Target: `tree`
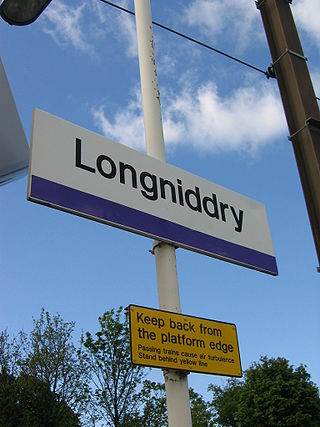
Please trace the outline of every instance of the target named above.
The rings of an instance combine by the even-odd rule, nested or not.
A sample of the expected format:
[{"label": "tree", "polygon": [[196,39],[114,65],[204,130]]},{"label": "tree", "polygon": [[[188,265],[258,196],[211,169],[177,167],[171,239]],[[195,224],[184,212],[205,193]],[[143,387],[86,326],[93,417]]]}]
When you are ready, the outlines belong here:
[{"label": "tree", "polygon": [[2,372],[0,375],[0,426],[5,427],[78,427],[80,426],[78,417],[72,411],[64,402],[57,401],[56,396],[53,394],[48,385],[36,378],[22,374],[17,378]]},{"label": "tree", "polygon": [[82,347],[76,348],[72,335],[74,331],[75,322],[64,322],[59,313],[52,317],[42,308],[39,320],[33,320],[33,328],[30,334],[25,341],[23,359],[20,363],[22,372],[26,375],[36,378],[48,385],[53,394],[55,395],[59,402],[63,402],[75,412],[80,413],[87,396],[88,391],[87,382],[87,366],[82,353]]},{"label": "tree", "polygon": [[320,403],[319,392],[315,385],[310,381],[310,376],[306,371],[305,367],[301,365],[294,370],[287,360],[283,358],[271,359],[264,357],[260,359],[260,363],[256,363],[246,372],[245,379],[246,385],[242,390],[239,408],[239,418],[244,426],[249,425],[253,420],[255,425],[262,425],[293,426],[315,427],[320,425]]},{"label": "tree", "polygon": [[209,408],[209,404],[205,401],[201,395],[196,392],[191,388],[189,388],[190,403],[192,420],[192,427],[213,427],[212,415]]},{"label": "tree", "polygon": [[[82,412],[87,399],[88,392],[87,381],[87,367],[86,360],[82,354],[82,346],[76,347],[73,341],[74,322],[64,322],[59,314],[52,317],[42,308],[39,320],[33,320],[33,328],[29,334],[22,331],[15,337],[11,338],[6,330],[0,333],[0,373],[6,381],[2,383],[3,387],[9,382],[13,382],[20,393],[24,384],[26,390],[31,390],[34,395],[36,385],[39,395],[40,389],[45,393],[45,387],[51,392],[54,400],[57,404],[52,407],[55,411],[54,415],[58,420],[71,410],[78,414]],[[9,395],[13,398],[17,394]]]},{"label": "tree", "polygon": [[0,373],[3,374],[4,373],[8,375],[15,376],[20,372],[23,351],[22,348],[26,339],[26,336],[21,330],[17,337],[10,338],[7,330],[5,330],[0,332]]},{"label": "tree", "polygon": [[238,418],[238,411],[239,395],[243,384],[239,380],[231,378],[232,379],[228,379],[226,385],[223,387],[212,385],[214,384],[209,385],[208,390],[213,393],[213,399],[211,405],[214,421],[219,425],[229,427],[236,427]]},{"label": "tree", "polygon": [[14,390],[15,378],[11,375],[5,372],[0,374],[0,425],[6,427],[14,427],[18,425],[20,415],[17,409],[16,398],[15,393],[11,392]]},{"label": "tree", "polygon": [[240,425],[244,427],[258,426],[263,427],[281,426],[300,427],[315,427],[320,425],[320,404],[319,391],[315,385],[310,379],[310,375],[306,371],[305,367],[301,365],[296,369],[284,358],[273,358],[261,357],[259,361],[253,364],[245,373],[243,381],[229,381],[225,387],[220,389],[212,386],[209,388],[214,392],[212,406],[216,412],[216,419],[220,426],[231,426]]},{"label": "tree", "polygon": [[165,427],[168,425],[165,386],[164,384],[153,382],[147,380],[143,382],[143,387],[139,396],[139,400],[141,404],[141,409],[140,407],[141,414],[139,418],[139,423],[135,424],[144,427]]},{"label": "tree", "polygon": [[121,307],[116,311],[113,309],[104,313],[99,319],[100,329],[95,335],[95,339],[88,331],[86,334],[85,346],[89,363],[91,368],[93,389],[92,392],[92,404],[95,410],[97,419],[104,419],[110,425],[117,427],[130,425],[129,421],[136,412],[138,404],[138,397],[137,388],[144,376],[144,367],[133,365],[130,358],[130,340],[128,316],[127,312]]},{"label": "tree", "polygon": [[[140,413],[136,417],[132,423],[132,426],[147,427],[164,427],[168,426],[168,420],[166,400],[165,389],[165,384],[153,382],[147,380],[143,382],[143,387],[139,396],[139,401],[141,402]],[[213,427],[212,417],[210,412],[208,403],[197,393],[191,388],[189,388],[190,403],[193,427]]]}]

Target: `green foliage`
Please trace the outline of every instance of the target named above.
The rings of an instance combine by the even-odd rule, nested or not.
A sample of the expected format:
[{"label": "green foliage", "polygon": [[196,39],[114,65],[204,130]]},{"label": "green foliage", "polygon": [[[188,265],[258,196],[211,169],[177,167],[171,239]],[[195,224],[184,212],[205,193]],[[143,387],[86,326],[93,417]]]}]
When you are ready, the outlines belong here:
[{"label": "green foliage", "polygon": [[165,385],[160,383],[152,382],[147,380],[144,381],[142,390],[140,394],[140,401],[142,406],[141,410],[142,414],[139,419],[141,427],[165,427],[168,425],[167,418],[167,411],[165,389]]},{"label": "green foliage", "polygon": [[0,426],[6,427],[80,427],[78,418],[64,402],[59,402],[54,395],[47,384],[33,377],[27,376],[22,374],[16,379],[12,376],[5,373],[0,374]]},{"label": "green foliage", "polygon": [[6,374],[8,373],[1,373],[0,376],[0,425],[4,427],[13,427],[18,426],[19,422],[20,415],[17,409],[17,400],[14,392],[15,378],[11,375]]},{"label": "green foliage", "polygon": [[88,331],[86,334],[85,346],[92,375],[91,379],[93,384],[91,406],[93,410],[93,414],[90,418],[103,419],[111,426],[119,427],[128,425],[129,421],[127,421],[129,414],[135,414],[138,406],[138,395],[136,388],[141,382],[144,375],[144,368],[132,364],[130,356],[130,340],[128,316],[127,312],[121,307],[116,311],[113,309],[104,313],[99,319],[100,330],[95,335],[95,339]]},{"label": "green foliage", "polygon": [[[140,427],[164,427],[168,426],[168,420],[165,389],[165,384],[153,382],[147,380],[143,382],[143,387],[139,396],[139,400],[141,404],[140,410],[140,414],[137,414],[133,417],[131,426]],[[192,423],[193,427],[213,427],[213,423],[211,414],[208,405],[200,395],[191,388],[189,390]]]},{"label": "green foliage", "polygon": [[320,404],[319,393],[316,387],[310,380],[310,376],[301,364],[295,371],[285,358],[269,359],[263,357],[259,363],[255,363],[245,374],[245,386],[241,394],[239,409],[239,418],[244,426],[252,425],[252,421],[256,426],[271,426],[276,425],[280,427],[285,426],[298,427],[302,426],[307,427],[315,427],[320,425]]},{"label": "green foliage", "polygon": [[211,408],[214,415],[213,417],[216,423],[221,426],[232,427],[237,425],[238,415],[238,408],[239,398],[242,386],[242,384],[239,380],[231,378],[233,379],[228,379],[226,385],[223,387],[212,385],[214,384],[209,385],[208,390],[213,393],[213,399],[211,404]]},{"label": "green foliage", "polygon": [[[128,314],[121,306],[118,310],[109,310],[99,318],[99,331],[93,336],[88,332],[77,348],[73,341],[74,322],[64,322],[59,314],[52,317],[42,309],[39,320],[34,320],[32,330],[29,335],[22,331],[11,339],[7,331],[0,332],[0,427],[77,427],[81,425],[94,426],[99,421],[105,421],[107,426],[122,427],[164,427],[168,426],[166,401],[164,384],[148,381],[142,383],[146,369],[132,364],[130,358],[130,340]],[[216,425],[228,427],[316,427],[320,426],[320,403],[319,390],[312,382],[304,366],[294,369],[286,359],[261,357],[259,361],[253,364],[245,373],[243,380],[228,379],[223,387],[210,385],[208,389],[213,395],[210,404],[191,388],[189,392],[193,427],[212,427]]]},{"label": "green foliage", "polygon": [[[87,385],[87,366],[81,352],[81,346],[77,349],[73,342],[72,334],[74,330],[74,322],[64,322],[59,314],[52,317],[42,309],[39,320],[33,320],[33,329],[28,335],[21,330],[17,337],[10,338],[6,330],[0,333],[0,365],[2,380],[2,405],[5,401],[6,389],[9,383],[14,384],[10,389],[11,393],[7,393],[8,403],[8,409],[14,407],[16,412],[22,411],[19,417],[23,417],[23,425],[37,426],[36,420],[44,418],[44,412],[40,412],[42,403],[46,411],[46,421],[38,426],[48,426],[52,425],[67,426],[80,425],[73,412],[80,413],[86,400],[88,390]],[[8,416],[9,412],[2,409],[1,415]],[[59,421],[59,424],[52,424],[51,417]],[[15,407],[15,401],[19,401],[19,407]],[[76,418],[76,424],[72,423]],[[29,418],[33,420],[29,422]]]},{"label": "green foliage", "polygon": [[20,331],[17,338],[16,337],[10,338],[7,330],[5,330],[0,332],[0,372],[5,373],[9,375],[16,376],[20,371],[21,364],[23,357],[23,344],[26,339],[24,332]]},{"label": "green foliage", "polygon": [[302,365],[294,369],[285,358],[273,358],[261,357],[259,362],[254,363],[245,373],[243,381],[235,380],[229,380],[224,388],[212,386],[208,387],[213,393],[212,409],[214,409],[216,422],[222,426],[233,426],[240,425],[244,427],[288,427],[316,427],[320,425],[320,401],[318,388],[310,381],[310,376]]},{"label": "green foliage", "polygon": [[192,427],[212,427],[213,425],[212,415],[210,411],[208,403],[204,401],[203,397],[197,393],[191,388],[189,388],[190,403],[192,420]]},{"label": "green foliage", "polygon": [[60,402],[64,402],[76,412],[80,412],[82,403],[85,399],[88,392],[87,383],[87,366],[83,357],[81,348],[76,348],[72,336],[75,326],[74,322],[64,322],[59,314],[52,317],[42,309],[39,320],[33,320],[33,328],[29,336],[24,342],[24,359],[20,362],[23,373],[36,378],[48,385],[51,390]]}]

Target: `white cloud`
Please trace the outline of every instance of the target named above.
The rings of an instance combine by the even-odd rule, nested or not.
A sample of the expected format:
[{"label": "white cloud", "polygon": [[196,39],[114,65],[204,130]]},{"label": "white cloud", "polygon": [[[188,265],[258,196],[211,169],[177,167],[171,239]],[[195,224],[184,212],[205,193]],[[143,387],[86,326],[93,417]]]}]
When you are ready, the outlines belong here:
[{"label": "white cloud", "polygon": [[180,132],[176,132],[174,137],[169,138],[169,142],[176,144],[190,143],[196,149],[200,148],[206,151],[213,151],[220,150],[246,151],[254,153],[263,146],[268,144],[285,130],[285,123],[280,100],[276,92],[269,87],[267,83],[258,87],[243,87],[238,89],[226,98],[221,98],[218,94],[217,87],[211,83],[207,83],[198,89],[196,93],[186,92],[179,95],[169,107],[165,117],[165,123],[169,125],[165,130],[165,135],[173,134],[171,127],[181,121],[184,125]]},{"label": "white cloud", "polygon": [[[138,53],[136,32],[135,19],[132,15],[112,9],[108,5],[98,2],[98,0],[92,0],[92,9],[101,24],[100,31],[111,32],[116,38],[125,42],[127,46],[125,51],[128,57],[137,57]],[[128,0],[124,0],[124,1],[116,3],[120,6],[128,9]]]},{"label": "white cloud", "polygon": [[[199,151],[207,152],[218,151],[245,151],[253,155],[262,147],[272,143],[275,138],[285,134],[286,126],[279,95],[274,86],[268,83],[255,87],[242,87],[225,98],[220,97],[216,86],[212,83],[206,83],[197,90],[188,89],[182,91],[175,97],[164,100],[163,115],[165,141],[168,146],[188,145]],[[94,111],[94,117],[97,125],[107,137],[132,147],[144,149],[145,144],[144,140],[143,119],[140,101],[135,100],[131,102],[127,108],[117,113],[113,120],[106,118],[102,106]]]},{"label": "white cloud", "polygon": [[86,53],[93,53],[93,48],[87,40],[83,32],[81,23],[86,5],[84,3],[77,7],[73,6],[72,7],[68,6],[59,0],[55,0],[44,12],[45,24],[43,31],[51,36],[57,44],[64,45],[69,43],[76,49]]},{"label": "white cloud", "polygon": [[310,70],[310,74],[312,79],[313,86],[316,94],[316,96],[320,97],[320,71],[319,69],[317,70]]},{"label": "white cloud", "polygon": [[171,56],[165,53],[161,54],[158,59],[158,56],[157,59],[157,70],[159,74],[161,74],[171,76],[177,78],[177,70],[176,72],[177,61]]},{"label": "white cloud", "polygon": [[186,22],[191,26],[196,26],[198,30],[215,42],[220,36],[226,37],[234,42],[236,50],[243,50],[248,44],[253,33],[262,32],[262,24],[259,28],[259,14],[255,6],[254,1],[250,2],[247,0],[194,0],[186,9],[184,15]]},{"label": "white cloud", "polygon": [[320,9],[319,0],[297,0],[293,3],[292,7],[294,15],[297,25],[303,29],[312,39],[320,50]]},{"label": "white cloud", "polygon": [[122,110],[117,113],[112,121],[106,117],[103,106],[97,108],[92,110],[94,120],[98,128],[108,137],[113,140],[137,149],[143,150],[145,146],[142,106],[139,95],[137,94],[134,99],[129,104],[127,108]]},{"label": "white cloud", "polygon": [[117,20],[118,22],[118,31],[121,30],[122,36],[127,43],[126,53],[128,57],[134,58],[138,56],[138,49],[136,31],[135,21],[132,17],[126,14],[122,14],[120,18],[120,15]]},{"label": "white cloud", "polygon": [[[69,6],[61,0],[56,0],[44,11],[43,31],[52,37],[57,44],[66,46],[70,45],[77,50],[92,55],[96,55],[93,41],[98,38],[105,37],[109,32],[126,44],[125,52],[128,57],[137,57],[137,42],[134,18],[127,14],[112,10],[106,5],[98,2],[98,0],[84,2],[79,6]],[[126,7],[128,3],[125,1],[120,4]]]}]

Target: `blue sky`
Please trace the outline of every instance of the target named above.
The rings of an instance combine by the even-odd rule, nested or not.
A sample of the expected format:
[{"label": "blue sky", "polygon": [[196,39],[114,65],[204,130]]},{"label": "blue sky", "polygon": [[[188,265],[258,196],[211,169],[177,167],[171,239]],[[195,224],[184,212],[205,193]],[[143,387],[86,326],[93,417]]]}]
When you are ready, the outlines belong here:
[{"label": "blue sky", "polygon": [[[167,157],[169,163],[263,203],[266,208],[280,276],[271,276],[181,249],[176,250],[182,312],[186,314],[234,323],[237,327],[243,370],[262,355],[286,357],[294,366],[305,364],[315,383],[320,386],[319,302],[320,294],[318,264],[292,147],[287,138],[288,133],[276,81],[158,28],[154,32]],[[150,253],[152,240],[26,201],[27,177],[0,187],[0,330],[7,328],[12,335],[21,329],[29,330],[43,307],[52,314],[59,312],[66,321],[76,321],[78,335],[83,330],[97,331],[97,319],[104,311],[120,305],[137,304],[156,308],[158,304],[154,258]],[[28,141],[30,141],[32,109],[36,107],[143,152],[145,147],[134,18],[116,10],[98,0],[76,1],[53,0],[45,12],[34,24],[27,27],[12,27],[0,21],[0,53]],[[241,0],[151,1],[153,19],[243,59],[265,70],[271,61],[260,15],[253,1]],[[320,8],[317,0],[293,0],[292,8],[316,92],[320,96]],[[188,384],[204,395],[209,383],[223,384],[225,378],[191,373]],[[132,0],[118,3],[134,10]],[[153,377],[161,381],[161,371],[152,370]]]}]

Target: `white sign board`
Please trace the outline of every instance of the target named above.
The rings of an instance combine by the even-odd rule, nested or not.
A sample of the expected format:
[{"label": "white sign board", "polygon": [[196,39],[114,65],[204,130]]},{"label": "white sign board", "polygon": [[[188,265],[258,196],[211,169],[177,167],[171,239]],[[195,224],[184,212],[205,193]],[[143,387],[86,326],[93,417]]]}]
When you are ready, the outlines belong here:
[{"label": "white sign board", "polygon": [[27,173],[29,158],[29,149],[23,128],[16,107],[15,103],[2,62],[0,57],[0,186],[22,175]]},{"label": "white sign board", "polygon": [[28,191],[28,199],[112,225],[188,249],[275,275],[277,270],[265,209],[262,204],[172,166],[164,163],[97,134],[36,109],[33,115]]}]

